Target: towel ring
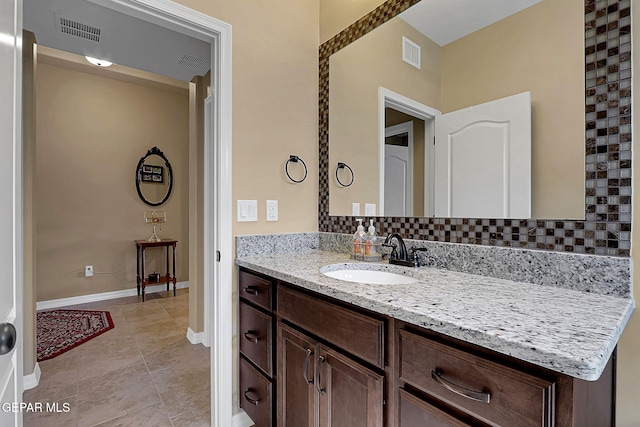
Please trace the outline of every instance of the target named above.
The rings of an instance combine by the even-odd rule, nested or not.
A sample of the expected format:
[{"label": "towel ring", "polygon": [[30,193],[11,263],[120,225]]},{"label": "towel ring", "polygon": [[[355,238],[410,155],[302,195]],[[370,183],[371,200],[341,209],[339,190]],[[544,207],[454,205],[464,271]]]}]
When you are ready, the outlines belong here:
[{"label": "towel ring", "polygon": [[[306,179],[308,170],[306,165],[304,161],[300,158],[299,157],[294,155],[290,155],[289,160],[286,162],[285,167],[285,171],[287,176],[292,182],[296,183],[300,183],[304,181]],[[304,167],[304,174],[303,178],[299,180],[296,180],[290,176],[288,169],[288,166],[290,162],[297,163],[298,161],[301,162]]]},{"label": "towel ring", "polygon": [[[335,172],[336,179],[339,184],[343,187],[347,187],[351,186],[354,181],[354,173],[352,169],[347,164],[339,161]],[[351,179],[349,183],[345,184],[339,179],[338,172],[341,169],[343,169],[346,168],[350,171],[351,175]]]}]

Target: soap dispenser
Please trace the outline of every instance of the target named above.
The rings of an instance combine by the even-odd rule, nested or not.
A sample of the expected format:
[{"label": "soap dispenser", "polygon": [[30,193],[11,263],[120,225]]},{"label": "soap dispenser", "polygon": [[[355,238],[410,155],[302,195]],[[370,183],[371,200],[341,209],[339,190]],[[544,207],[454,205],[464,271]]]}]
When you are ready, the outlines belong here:
[{"label": "soap dispenser", "polygon": [[372,219],[370,219],[370,226],[368,227],[368,231],[365,237],[364,250],[364,259],[367,261],[381,261],[381,255],[378,250],[378,246],[376,243],[377,237],[377,233]]},{"label": "soap dispenser", "polygon": [[352,258],[357,259],[363,259],[363,244],[366,238],[366,234],[364,230],[364,226],[362,224],[363,219],[358,219],[356,220],[359,224],[357,230],[354,234],[353,239]]}]

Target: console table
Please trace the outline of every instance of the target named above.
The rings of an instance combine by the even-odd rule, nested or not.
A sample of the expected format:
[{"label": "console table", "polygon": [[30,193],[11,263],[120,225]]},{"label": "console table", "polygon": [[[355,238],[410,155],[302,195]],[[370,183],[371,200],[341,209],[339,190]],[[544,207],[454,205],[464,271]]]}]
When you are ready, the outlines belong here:
[{"label": "console table", "polygon": [[[177,281],[176,274],[176,250],[177,240],[169,239],[163,239],[158,242],[153,242],[146,240],[135,240],[137,255],[137,292],[139,296],[142,291],[142,301],[145,301],[145,290],[146,286],[151,284],[166,283],[167,287],[167,291],[169,291],[169,284],[173,282],[173,293],[175,298],[176,292],[176,285]],[[145,249],[154,247],[164,247],[166,252],[166,274],[150,280],[145,274]],[[172,274],[170,274],[169,251],[170,247],[172,254]]]}]

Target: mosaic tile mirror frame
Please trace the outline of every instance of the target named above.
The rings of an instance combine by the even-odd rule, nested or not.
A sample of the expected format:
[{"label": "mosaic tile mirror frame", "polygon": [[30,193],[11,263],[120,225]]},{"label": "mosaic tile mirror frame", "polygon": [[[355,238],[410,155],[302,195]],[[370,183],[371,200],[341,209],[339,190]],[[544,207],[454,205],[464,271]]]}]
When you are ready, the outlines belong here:
[{"label": "mosaic tile mirror frame", "polygon": [[[376,220],[381,235],[396,232],[409,239],[535,249],[602,255],[630,256],[631,234],[631,29],[630,0],[585,0],[585,162],[585,220],[499,219],[405,217],[380,217]],[[329,56],[333,54],[421,0],[389,0],[320,46],[319,59],[319,232],[352,233],[356,221],[354,216],[330,216],[329,210]]]}]

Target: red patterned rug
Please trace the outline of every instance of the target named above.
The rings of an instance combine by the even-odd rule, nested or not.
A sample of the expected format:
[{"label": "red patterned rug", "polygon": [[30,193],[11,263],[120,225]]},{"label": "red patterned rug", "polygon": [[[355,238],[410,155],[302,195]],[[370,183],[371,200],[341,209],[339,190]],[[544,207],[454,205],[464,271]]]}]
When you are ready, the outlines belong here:
[{"label": "red patterned rug", "polygon": [[36,318],[37,340],[37,360],[41,361],[53,358],[92,339],[114,327],[109,311],[67,310],[57,310],[41,311],[37,313]]}]

